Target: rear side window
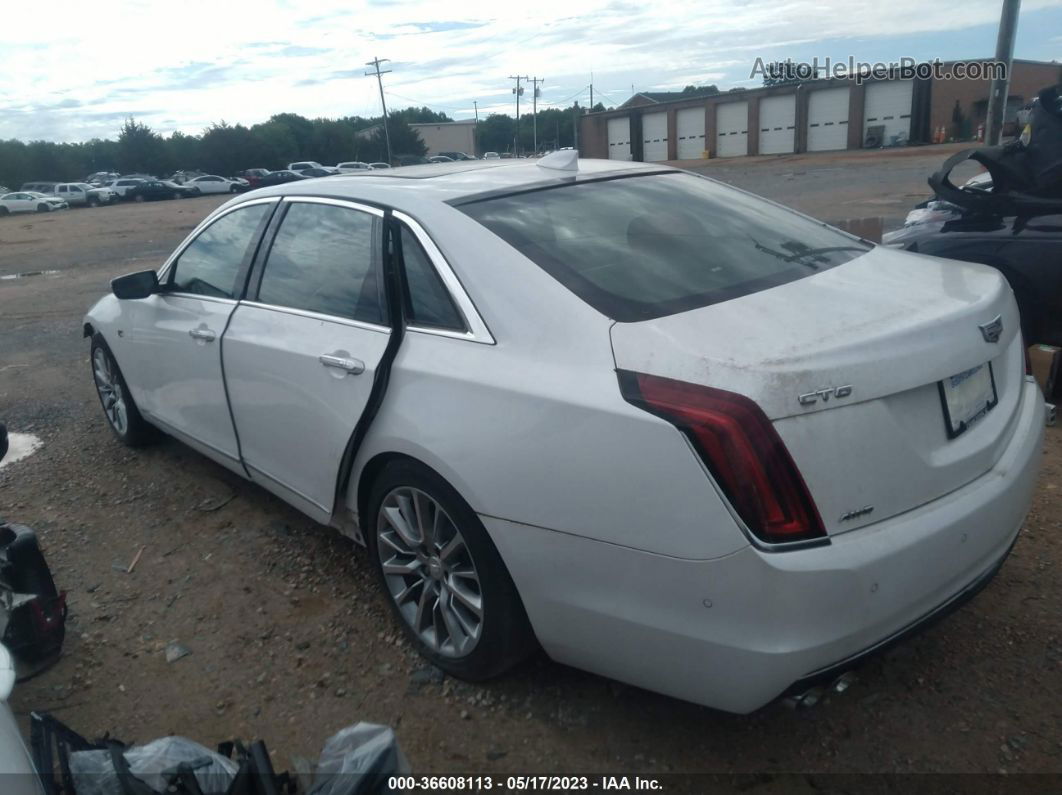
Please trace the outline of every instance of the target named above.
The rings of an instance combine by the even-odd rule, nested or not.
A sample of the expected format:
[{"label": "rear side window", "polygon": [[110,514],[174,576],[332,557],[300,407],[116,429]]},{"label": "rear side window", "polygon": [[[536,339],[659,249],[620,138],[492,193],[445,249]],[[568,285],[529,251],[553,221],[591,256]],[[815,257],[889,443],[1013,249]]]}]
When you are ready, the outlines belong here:
[{"label": "rear side window", "polygon": [[257,204],[235,210],[219,218],[200,234],[181,254],[172,270],[171,289],[178,292],[233,299],[237,273],[263,219],[272,208],[271,204]]},{"label": "rear side window", "polygon": [[466,330],[465,324],[434,266],[412,233],[404,227],[401,234],[402,251],[407,287],[407,311],[412,325],[462,331]]},{"label": "rear side window", "polygon": [[294,202],[288,209],[270,249],[260,284],[257,300],[264,303],[378,324],[385,323],[382,298],[382,281],[378,275],[379,233],[377,220],[373,215],[350,208],[324,204]]},{"label": "rear side window", "polygon": [[575,184],[470,203],[458,208],[487,227],[603,314],[622,322],[650,319],[736,298],[808,276],[852,259],[871,248],[849,236],[747,194],[690,174],[678,172]]}]

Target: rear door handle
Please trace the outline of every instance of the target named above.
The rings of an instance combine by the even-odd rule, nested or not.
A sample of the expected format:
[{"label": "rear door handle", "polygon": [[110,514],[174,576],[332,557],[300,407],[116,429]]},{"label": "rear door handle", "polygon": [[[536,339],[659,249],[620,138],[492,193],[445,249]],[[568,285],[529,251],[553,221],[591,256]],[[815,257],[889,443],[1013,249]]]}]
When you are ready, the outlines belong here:
[{"label": "rear door handle", "polygon": [[195,339],[207,342],[213,342],[216,338],[216,332],[204,327],[189,330],[189,335]]},{"label": "rear door handle", "polygon": [[337,356],[329,354],[321,354],[319,358],[320,363],[324,366],[343,370],[350,374],[356,375],[364,372],[365,368],[364,362],[356,359]]}]

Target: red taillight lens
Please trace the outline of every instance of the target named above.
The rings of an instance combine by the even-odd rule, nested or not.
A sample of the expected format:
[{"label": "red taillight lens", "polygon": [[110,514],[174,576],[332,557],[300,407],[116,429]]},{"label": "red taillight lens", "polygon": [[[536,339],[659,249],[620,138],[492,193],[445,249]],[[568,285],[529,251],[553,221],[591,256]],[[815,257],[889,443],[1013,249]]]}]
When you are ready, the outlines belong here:
[{"label": "red taillight lens", "polygon": [[826,534],[819,513],[797,468],[784,444],[766,416],[755,402],[739,394],[671,379],[626,371],[618,371],[621,391],[627,401],[671,422],[689,437],[724,493],[750,530],[764,542],[779,543],[825,538]]}]

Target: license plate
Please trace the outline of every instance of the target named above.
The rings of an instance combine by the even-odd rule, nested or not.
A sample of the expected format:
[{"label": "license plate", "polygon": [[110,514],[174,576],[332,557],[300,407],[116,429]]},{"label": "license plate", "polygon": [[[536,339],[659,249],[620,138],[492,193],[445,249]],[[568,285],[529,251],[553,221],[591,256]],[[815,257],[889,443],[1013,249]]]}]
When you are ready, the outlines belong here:
[{"label": "license plate", "polygon": [[997,404],[998,400],[991,363],[986,363],[946,378],[938,383],[947,431],[949,439],[957,437],[982,418]]}]

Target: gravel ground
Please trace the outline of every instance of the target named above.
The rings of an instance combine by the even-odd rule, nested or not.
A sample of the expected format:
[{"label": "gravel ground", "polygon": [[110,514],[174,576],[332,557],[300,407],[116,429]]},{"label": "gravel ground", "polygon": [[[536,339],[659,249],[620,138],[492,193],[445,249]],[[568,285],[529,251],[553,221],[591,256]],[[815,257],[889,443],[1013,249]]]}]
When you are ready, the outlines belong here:
[{"label": "gravel ground", "polygon": [[[155,266],[220,199],[200,199],[0,219],[0,277],[37,270],[45,274],[0,280],[0,414],[14,430],[37,434],[45,442],[39,452],[0,471],[0,502],[4,515],[35,527],[71,608],[65,656],[52,669],[17,687],[12,703],[20,715],[47,709],[84,733],[141,741],[174,732],[211,744],[224,739],[262,737],[275,751],[277,768],[289,767],[291,755],[315,756],[327,736],[358,719],[390,724],[418,773],[756,773],[754,779],[719,779],[712,786],[763,791],[832,790],[819,775],[833,773],[1062,773],[1062,541],[1062,432],[1049,428],[1040,484],[1023,534],[998,578],[978,598],[946,621],[863,667],[856,685],[809,711],[793,711],[777,703],[749,716],[728,715],[625,686],[536,657],[499,681],[476,686],[441,677],[414,655],[392,623],[364,555],[345,540],[173,440],[136,452],[120,446],[107,431],[91,384],[81,316],[116,274]],[[925,172],[943,159],[940,151],[861,158],[858,186],[844,156],[750,159],[746,162],[699,164],[709,172],[831,220],[849,216],[853,207],[887,207],[900,218],[917,191],[913,177],[897,178],[898,169]],[[176,641],[191,653],[168,664],[165,648]],[[783,773],[811,774],[797,780],[771,777]],[[144,549],[132,574],[123,570]]]}]

